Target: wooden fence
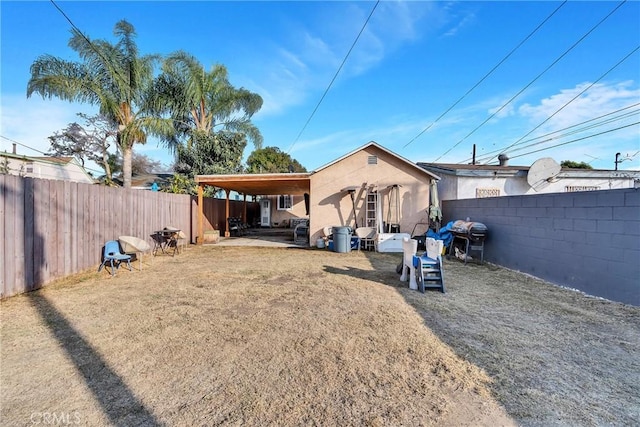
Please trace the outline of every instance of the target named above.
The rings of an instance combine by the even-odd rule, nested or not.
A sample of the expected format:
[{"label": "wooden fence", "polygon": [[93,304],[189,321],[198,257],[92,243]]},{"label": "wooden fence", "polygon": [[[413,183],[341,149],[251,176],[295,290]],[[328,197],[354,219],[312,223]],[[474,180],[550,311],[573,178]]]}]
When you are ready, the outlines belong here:
[{"label": "wooden fence", "polygon": [[[102,258],[102,247],[106,241],[116,239],[122,235],[137,236],[151,242],[150,236],[153,231],[172,226],[185,231],[191,242],[195,241],[197,214],[197,198],[191,196],[82,184],[65,181],[35,179],[0,174],[0,299],[42,287],[52,281],[99,265]],[[226,220],[225,200],[204,199],[205,229],[223,229]],[[244,209],[243,201],[231,201],[230,206],[230,216],[242,216]],[[248,204],[247,214],[255,212],[257,203]]]}]

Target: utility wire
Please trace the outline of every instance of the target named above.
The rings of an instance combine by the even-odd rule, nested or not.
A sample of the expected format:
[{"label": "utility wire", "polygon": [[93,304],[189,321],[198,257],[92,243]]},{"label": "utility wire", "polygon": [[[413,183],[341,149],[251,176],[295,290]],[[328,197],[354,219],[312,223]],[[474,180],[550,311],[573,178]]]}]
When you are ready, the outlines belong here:
[{"label": "utility wire", "polygon": [[[47,153],[43,152],[38,149],[28,146],[17,141],[13,139],[7,137],[3,135],[0,135],[0,139],[1,138],[33,151],[37,153],[42,154],[43,156],[55,159],[61,159],[64,157],[74,157],[72,156],[52,156]],[[94,169],[83,166],[85,170],[93,172],[100,174],[104,174],[104,171]],[[24,155],[24,157],[34,157],[30,156]]]},{"label": "utility wire", "polygon": [[[640,110],[634,110],[615,118],[608,119],[602,122],[588,126],[584,128],[580,128],[566,133],[553,136],[549,136],[558,132],[548,134],[548,138],[526,145],[521,146],[512,150],[515,152],[527,149],[549,143],[553,141],[584,132],[591,129],[620,121],[631,117],[637,115]],[[478,162],[484,162],[484,159],[492,156],[481,156]]]},{"label": "utility wire", "polygon": [[104,63],[109,65],[109,67],[115,74],[119,78],[121,82],[128,82],[120,73],[117,67],[113,67],[110,60],[104,56],[104,55],[86,35],[78,28],[60,7],[56,3],[54,0],[49,0],[53,5],[63,16],[67,20],[71,26],[88,44],[95,53],[102,59]]},{"label": "utility wire", "polygon": [[525,86],[513,96],[497,110],[464,137],[456,143],[444,153],[433,161],[436,162],[455,148],[469,137],[488,122],[500,112],[516,98],[520,95],[555,65],[588,36],[599,26],[622,6],[628,0],[623,0],[611,11],[577,41],[571,46]]},{"label": "utility wire", "polygon": [[[511,148],[517,145],[525,138],[530,135],[535,131],[564,109],[566,107],[594,86],[598,82],[603,79],[607,75],[621,64],[633,54],[639,50],[640,46],[638,46],[630,52],[622,59],[608,70],[571,99],[563,105],[552,114],[527,133],[512,144],[502,150],[506,152]],[[491,161],[495,156],[492,156],[487,162]]]},{"label": "utility wire", "polygon": [[315,114],[337,77],[346,62],[348,58],[366,27],[381,0],[377,0],[365,22],[357,36],[336,72],[325,91],[301,130],[294,141],[288,149],[287,153],[290,153],[293,147],[298,141],[306,128]]},{"label": "utility wire", "polygon": [[422,131],[402,147],[405,148],[425,133],[443,117],[456,106],[474,90],[498,68],[530,38],[556,13],[559,9],[567,3],[567,0],[565,0],[530,33],[497,64],[487,73],[472,87],[446,110]]},{"label": "utility wire", "polygon": [[539,149],[515,156],[511,157],[514,158],[521,157],[527,155],[543,151],[561,146],[567,145],[572,143],[577,142],[594,137],[626,128],[636,125],[640,124],[640,121],[629,124],[611,129],[595,134],[590,135],[580,138],[565,142],[549,147]]},{"label": "utility wire", "polygon": [[[547,143],[551,141],[559,139],[576,134],[608,124],[627,119],[639,113],[640,109],[635,109],[621,115],[597,122],[582,128],[578,128],[565,133],[559,133],[565,130],[587,123],[585,122],[575,125],[534,138],[528,140],[521,143],[531,142],[531,144],[520,146],[511,151],[518,151]],[[495,156],[493,155],[500,152],[503,150],[495,150],[477,158],[478,163],[479,162],[485,163],[484,159],[489,159]],[[472,159],[467,159],[461,163],[466,163]],[[537,140],[541,141],[533,142]]]},{"label": "utility wire", "polygon": [[[567,130],[592,122],[634,107],[640,106],[640,103],[636,103],[622,108],[602,115],[567,127],[538,136],[522,142],[523,143],[531,142]],[[619,120],[625,116],[636,114],[639,110],[633,110],[629,113],[626,113],[620,117],[613,118],[597,124],[591,125],[587,128],[575,130],[569,133],[570,134],[580,132],[586,129],[600,126],[604,123],[607,123]],[[496,153],[500,153],[503,149],[502,148],[490,151],[481,156],[477,159],[483,158]],[[472,160],[472,158],[468,158],[459,163],[467,163]]]}]

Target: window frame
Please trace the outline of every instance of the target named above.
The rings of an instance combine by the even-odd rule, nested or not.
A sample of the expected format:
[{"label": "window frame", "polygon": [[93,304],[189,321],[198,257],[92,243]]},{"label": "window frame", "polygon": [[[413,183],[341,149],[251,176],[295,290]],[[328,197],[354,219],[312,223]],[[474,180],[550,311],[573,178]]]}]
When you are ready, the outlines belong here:
[{"label": "window frame", "polygon": [[[291,195],[279,195],[278,194],[277,199],[276,207],[278,211],[291,211],[293,207],[293,196]],[[288,200],[288,208],[286,205]]]}]

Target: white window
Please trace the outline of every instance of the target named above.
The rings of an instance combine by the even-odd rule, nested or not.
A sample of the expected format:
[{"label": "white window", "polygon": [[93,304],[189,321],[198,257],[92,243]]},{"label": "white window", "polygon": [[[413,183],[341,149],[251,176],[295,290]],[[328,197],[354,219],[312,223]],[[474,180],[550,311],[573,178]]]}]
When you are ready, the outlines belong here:
[{"label": "white window", "polygon": [[278,198],[277,209],[280,210],[291,210],[292,208],[292,196],[290,195],[279,195]]}]

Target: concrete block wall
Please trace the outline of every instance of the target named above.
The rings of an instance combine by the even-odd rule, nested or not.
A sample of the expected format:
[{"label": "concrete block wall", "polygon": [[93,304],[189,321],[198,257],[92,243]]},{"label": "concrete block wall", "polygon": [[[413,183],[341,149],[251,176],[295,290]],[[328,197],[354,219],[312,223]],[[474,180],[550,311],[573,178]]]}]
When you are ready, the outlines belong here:
[{"label": "concrete block wall", "polygon": [[450,221],[469,217],[471,221],[482,222],[488,229],[484,254],[485,260],[509,268],[530,274],[556,284],[581,290],[585,293],[628,304],[640,306],[640,188],[627,189],[501,197],[477,199],[451,200],[442,202],[444,224]]}]

